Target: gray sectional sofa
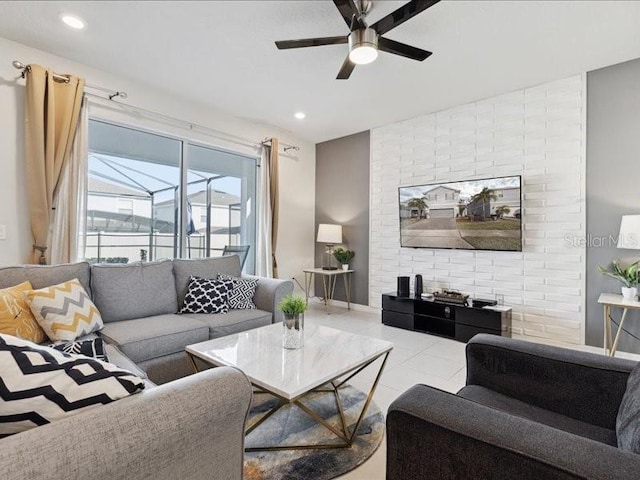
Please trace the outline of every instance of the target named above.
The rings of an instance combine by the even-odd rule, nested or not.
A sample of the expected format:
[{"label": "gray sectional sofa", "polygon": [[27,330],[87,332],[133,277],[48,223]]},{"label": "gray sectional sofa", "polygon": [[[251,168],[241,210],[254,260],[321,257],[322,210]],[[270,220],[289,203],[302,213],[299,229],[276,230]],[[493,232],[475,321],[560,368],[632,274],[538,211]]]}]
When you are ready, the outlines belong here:
[{"label": "gray sectional sofa", "polygon": [[223,257],[189,260],[185,259],[165,260],[145,263],[89,265],[85,262],[52,266],[21,266],[0,268],[0,288],[5,288],[29,280],[36,289],[77,278],[91,296],[103,319],[105,325],[101,333],[106,342],[116,347],[144,371],[151,381],[160,384],[191,374],[193,370],[185,353],[185,346],[281,321],[283,315],[276,308],[281,299],[293,291],[292,281],[263,278],[259,280],[254,299],[257,308],[249,310],[231,310],[225,314],[176,314],[184,301],[190,275],[213,278],[220,274],[241,277],[240,259],[237,255]]},{"label": "gray sectional sofa", "polygon": [[190,275],[212,278],[219,274],[241,276],[239,257],[234,256],[193,260],[170,260],[122,265],[80,263],[52,266],[20,266],[0,268],[0,288],[6,288],[29,280],[36,289],[77,278],[91,296],[102,316],[105,325],[101,333],[106,343],[106,352],[111,362],[147,378],[147,388],[137,395],[74,415],[62,420],[0,440],[0,468],[3,480],[32,479],[155,479],[242,479],[244,424],[252,396],[251,385],[242,373],[232,368],[217,368],[194,374],[184,350],[186,345],[282,321],[281,313],[275,308],[282,298],[293,291],[292,281],[260,278],[254,298],[257,309],[231,311],[226,314],[176,314],[184,299]]}]

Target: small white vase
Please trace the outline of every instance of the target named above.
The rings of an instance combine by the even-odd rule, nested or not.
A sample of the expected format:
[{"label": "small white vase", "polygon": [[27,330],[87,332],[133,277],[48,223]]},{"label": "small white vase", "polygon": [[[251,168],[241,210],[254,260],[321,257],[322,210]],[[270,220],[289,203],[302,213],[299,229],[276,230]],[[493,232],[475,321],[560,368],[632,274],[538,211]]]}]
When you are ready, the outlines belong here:
[{"label": "small white vase", "polygon": [[626,287],[622,287],[621,289],[623,298],[626,300],[635,300],[638,294],[638,290],[637,287],[628,288]]},{"label": "small white vase", "polygon": [[342,269],[345,271],[349,270],[349,265],[347,264],[342,264]]}]

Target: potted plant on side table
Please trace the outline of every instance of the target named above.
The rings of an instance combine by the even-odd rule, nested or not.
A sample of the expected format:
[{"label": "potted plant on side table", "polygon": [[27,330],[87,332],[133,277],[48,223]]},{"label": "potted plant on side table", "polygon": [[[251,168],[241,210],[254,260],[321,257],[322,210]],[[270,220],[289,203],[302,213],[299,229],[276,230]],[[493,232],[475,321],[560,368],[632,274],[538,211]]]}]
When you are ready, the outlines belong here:
[{"label": "potted plant on side table", "polygon": [[619,281],[622,283],[621,293],[624,299],[629,300],[635,300],[638,294],[638,290],[637,287],[640,282],[640,260],[626,267],[621,266],[620,259],[616,259],[612,263],[610,267],[606,268],[602,266],[598,266],[598,270],[603,274]]},{"label": "potted plant on side table", "polygon": [[282,301],[278,304],[278,309],[282,311],[284,315],[283,328],[283,347],[286,349],[298,349],[304,347],[304,313],[307,308],[307,304],[304,298],[300,296],[289,295],[284,297]]},{"label": "potted plant on side table", "polygon": [[349,270],[349,262],[354,258],[355,254],[353,251],[345,249],[339,247],[334,250],[334,256],[341,265],[343,270]]}]

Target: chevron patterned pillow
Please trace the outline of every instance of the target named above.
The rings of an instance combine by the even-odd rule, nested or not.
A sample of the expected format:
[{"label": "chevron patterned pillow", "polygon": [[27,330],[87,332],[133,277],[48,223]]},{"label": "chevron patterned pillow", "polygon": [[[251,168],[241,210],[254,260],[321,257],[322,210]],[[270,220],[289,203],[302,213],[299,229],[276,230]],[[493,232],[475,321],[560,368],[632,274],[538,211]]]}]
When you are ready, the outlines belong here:
[{"label": "chevron patterned pillow", "polygon": [[37,290],[32,290],[25,293],[25,298],[38,323],[52,341],[72,341],[79,337],[101,329],[103,325],[101,315],[77,278],[67,282]]},{"label": "chevron patterned pillow", "polygon": [[233,288],[229,293],[228,303],[230,309],[255,309],[256,305],[254,304],[253,299],[258,282],[258,279],[250,278],[242,278],[223,275],[219,275],[219,279],[233,282]]},{"label": "chevron patterned pillow", "polygon": [[114,365],[82,356],[69,354],[8,335],[0,334],[0,436],[16,433],[63,418],[81,411],[112,402],[138,392],[144,388],[144,380],[133,374]]}]

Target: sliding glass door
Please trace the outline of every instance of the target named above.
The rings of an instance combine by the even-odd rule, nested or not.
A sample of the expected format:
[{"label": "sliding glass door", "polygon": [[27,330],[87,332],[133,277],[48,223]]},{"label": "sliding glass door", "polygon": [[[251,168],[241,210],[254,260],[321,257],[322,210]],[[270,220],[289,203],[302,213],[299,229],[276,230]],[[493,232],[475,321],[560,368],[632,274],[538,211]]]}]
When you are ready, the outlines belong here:
[{"label": "sliding glass door", "polygon": [[188,144],[187,155],[189,167],[187,173],[187,200],[188,204],[187,251],[191,258],[202,256],[220,256],[227,245],[232,246],[245,245],[250,247],[245,264],[247,272],[254,272],[255,256],[256,216],[255,209],[256,187],[256,159],[221,150],[194,144]]},{"label": "sliding glass door", "polygon": [[257,159],[232,152],[193,143],[186,139],[173,138],[91,119],[89,125],[89,182],[87,206],[87,237],[85,257],[91,261],[125,263],[138,260],[147,261],[163,258],[220,256],[227,245],[246,245],[250,248],[244,271],[254,273],[255,257],[256,215],[255,211]]}]

